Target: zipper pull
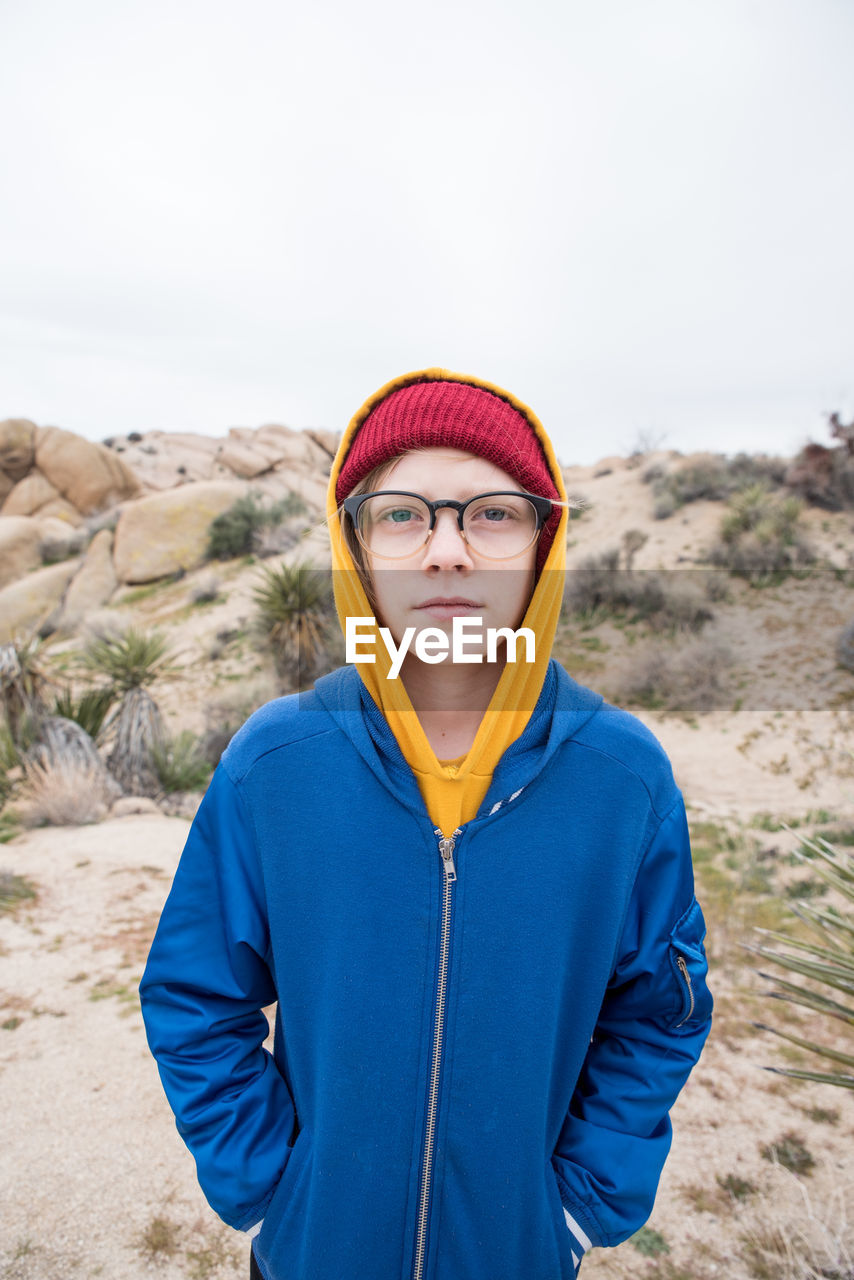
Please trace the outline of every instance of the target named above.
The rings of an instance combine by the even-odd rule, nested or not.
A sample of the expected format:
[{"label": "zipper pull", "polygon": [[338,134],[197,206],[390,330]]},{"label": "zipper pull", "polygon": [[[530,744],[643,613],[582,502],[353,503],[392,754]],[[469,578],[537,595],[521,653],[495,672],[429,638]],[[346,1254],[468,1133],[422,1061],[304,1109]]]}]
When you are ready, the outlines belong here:
[{"label": "zipper pull", "polygon": [[453,856],[457,837],[462,829],[458,829],[449,837],[445,837],[437,827],[434,832],[439,836],[439,851],[443,861],[443,869],[448,882],[456,882],[457,876]]},{"label": "zipper pull", "polygon": [[686,961],[682,955],[677,955],[676,960],[676,964],[686,984],[690,1003],[690,1006],[687,1014],[678,1025],[679,1026],[690,1019],[693,1014],[695,1005],[695,998],[689,970]]}]

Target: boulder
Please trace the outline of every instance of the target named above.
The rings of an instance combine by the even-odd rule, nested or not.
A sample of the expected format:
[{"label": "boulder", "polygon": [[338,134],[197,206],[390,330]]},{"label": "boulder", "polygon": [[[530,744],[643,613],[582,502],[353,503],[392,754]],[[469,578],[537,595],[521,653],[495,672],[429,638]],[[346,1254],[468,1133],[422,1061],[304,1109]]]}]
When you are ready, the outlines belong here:
[{"label": "boulder", "polygon": [[162,811],[159,805],[152,799],[146,796],[129,796],[118,798],[110,807],[110,816],[116,818],[141,814],[150,814],[161,815]]},{"label": "boulder", "polygon": [[72,524],[65,520],[51,516],[38,515],[37,519],[41,535],[41,555],[44,563],[53,563],[67,559],[71,556],[80,554],[84,549],[88,536],[86,529]]},{"label": "boulder", "polygon": [[78,723],[58,715],[47,716],[40,725],[36,741],[26,754],[25,758],[28,764],[35,764],[44,769],[58,768],[63,765],[76,767],[82,777],[109,803],[121,796],[121,787],[108,771],[91,737]]},{"label": "boulder", "polygon": [[103,446],[60,428],[36,428],[35,437],[35,461],[39,470],[61,495],[83,514],[88,515],[135,495],[140,489],[138,478],[122,460]]},{"label": "boulder", "polygon": [[340,439],[340,434],[327,429],[306,429],[306,433],[322,450],[330,462],[336,455]]},{"label": "boulder", "polygon": [[47,504],[61,497],[58,491],[37,468],[32,468],[28,474],[14,485],[0,508],[0,515],[34,515]]},{"label": "boulder", "polygon": [[42,563],[41,551],[42,535],[39,520],[23,516],[0,517],[0,589],[15,581]]},{"label": "boulder", "polygon": [[12,642],[18,634],[36,631],[46,624],[59,605],[69,583],[79,568],[79,559],[74,559],[34,571],[0,590],[0,644]]},{"label": "boulder", "polygon": [[57,630],[68,632],[75,630],[95,610],[107,603],[118,585],[112,557],[113,535],[109,529],[102,529],[94,538],[89,546],[82,564],[67,589],[57,624]]},{"label": "boulder", "polygon": [[230,440],[223,448],[219,456],[219,462],[240,477],[247,479],[251,479],[269,470],[274,463],[263,452],[238,441]]},{"label": "boulder", "polygon": [[35,437],[38,429],[34,423],[25,419],[8,419],[0,422],[0,470],[15,483],[26,475],[33,465],[35,458]]},{"label": "boulder", "polygon": [[144,583],[198,566],[204,562],[211,522],[231,506],[245,491],[245,486],[236,482],[214,481],[190,484],[140,499],[123,507],[116,530],[113,557],[118,582],[130,584]]}]

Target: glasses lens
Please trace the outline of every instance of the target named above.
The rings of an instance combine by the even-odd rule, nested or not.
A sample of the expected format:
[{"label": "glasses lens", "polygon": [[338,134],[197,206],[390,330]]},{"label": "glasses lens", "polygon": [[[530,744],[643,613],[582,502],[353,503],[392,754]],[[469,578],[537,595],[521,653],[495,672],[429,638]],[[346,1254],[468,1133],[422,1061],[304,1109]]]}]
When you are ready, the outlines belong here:
[{"label": "glasses lens", "polygon": [[466,509],[464,517],[464,532],[471,548],[482,555],[496,559],[510,558],[523,552],[535,541],[538,528],[538,517],[534,506],[524,497],[511,494],[499,494],[484,497],[473,502]]},{"label": "glasses lens", "polygon": [[387,492],[370,497],[360,506],[358,532],[362,544],[372,553],[391,559],[401,558],[414,554],[427,540],[430,528],[430,513],[426,505],[419,499],[406,494]]}]

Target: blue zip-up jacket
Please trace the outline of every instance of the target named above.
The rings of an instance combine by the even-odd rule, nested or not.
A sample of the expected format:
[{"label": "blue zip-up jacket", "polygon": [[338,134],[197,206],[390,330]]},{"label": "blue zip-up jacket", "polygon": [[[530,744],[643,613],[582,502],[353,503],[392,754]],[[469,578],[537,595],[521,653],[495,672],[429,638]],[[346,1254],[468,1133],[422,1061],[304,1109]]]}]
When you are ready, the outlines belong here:
[{"label": "blue zip-up jacket", "polygon": [[[264,1220],[253,1247],[266,1280],[568,1280],[586,1245],[615,1245],[637,1229],[649,1214],[670,1141],[669,1110],[697,1058],[711,1023],[701,913],[695,901],[684,806],[662,749],[640,722],[573,682],[555,661],[524,734],[505,752],[478,815],[447,842],[433,829],[407,762],[352,666],[320,680],[314,692],[271,702],[248,721],[224,754],[189,835],[140,986],[147,1034],[181,1133],[196,1159],[199,1180],[214,1210],[237,1229]],[[261,1009],[278,1000],[273,1057],[261,1047],[268,1028]]]}]

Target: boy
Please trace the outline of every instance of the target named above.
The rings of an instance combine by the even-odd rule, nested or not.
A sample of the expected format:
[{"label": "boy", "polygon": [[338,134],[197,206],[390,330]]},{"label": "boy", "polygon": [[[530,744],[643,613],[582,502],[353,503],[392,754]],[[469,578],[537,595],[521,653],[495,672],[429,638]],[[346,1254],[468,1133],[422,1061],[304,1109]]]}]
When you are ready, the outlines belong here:
[{"label": "boy", "polygon": [[[575,1275],[586,1247],[623,1241],[647,1218],[670,1140],[668,1112],[699,1053],[711,1023],[701,913],[695,900],[684,807],[662,749],[644,726],[574,682],[550,656],[563,585],[567,500],[552,446],[534,413],[509,393],[478,380],[432,368],[397,379],[372,396],[349,424],[332,468],[328,509],[337,607],[343,628],[359,618],[358,660],[318,681],[314,692],[275,701],[252,716],[228,747],[194,822],[140,987],[146,1025],[167,1094],[211,1205],[231,1226],[253,1232],[252,1275],[272,1280],[562,1280]],[[277,1002],[273,1057],[261,1047],[267,1031],[261,1008]],[[466,635],[465,651],[454,651],[454,628]]]}]

